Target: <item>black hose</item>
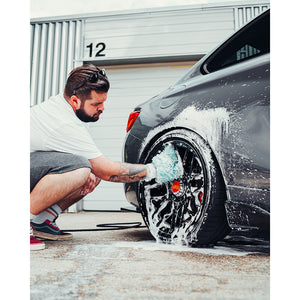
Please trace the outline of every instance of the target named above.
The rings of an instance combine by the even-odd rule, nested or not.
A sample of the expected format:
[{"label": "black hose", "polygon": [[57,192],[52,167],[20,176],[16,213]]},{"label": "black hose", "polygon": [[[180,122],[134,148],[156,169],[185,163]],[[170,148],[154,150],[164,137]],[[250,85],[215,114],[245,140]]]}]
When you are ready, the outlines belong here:
[{"label": "black hose", "polygon": [[102,228],[86,229],[63,229],[63,231],[67,232],[71,232],[90,231],[101,231],[116,230],[120,230],[138,228],[144,228],[147,226],[141,226],[142,223],[140,222],[131,222],[127,223],[111,223],[101,224],[97,224],[96,227],[100,227]]}]

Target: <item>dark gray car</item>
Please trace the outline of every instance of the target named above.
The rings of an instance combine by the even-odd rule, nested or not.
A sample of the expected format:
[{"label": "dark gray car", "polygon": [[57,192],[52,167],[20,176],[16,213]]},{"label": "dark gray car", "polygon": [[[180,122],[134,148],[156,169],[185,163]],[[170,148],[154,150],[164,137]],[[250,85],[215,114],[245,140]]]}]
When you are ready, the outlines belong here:
[{"label": "dark gray car", "polygon": [[149,163],[155,155],[164,149],[166,145],[172,144],[178,152],[182,160],[184,168],[184,175],[169,183],[160,185],[154,181],[125,184],[126,199],[140,210],[147,225],[153,236],[158,240],[166,242],[178,242],[193,246],[212,244],[223,238],[233,229],[243,230],[256,229],[268,232],[270,205],[269,195],[270,181],[270,145],[270,96],[269,92],[270,72],[270,11],[268,10],[243,27],[218,47],[199,61],[176,83],[165,91],[137,107],[130,116],[128,124],[128,132],[124,146],[124,161],[131,163]]}]

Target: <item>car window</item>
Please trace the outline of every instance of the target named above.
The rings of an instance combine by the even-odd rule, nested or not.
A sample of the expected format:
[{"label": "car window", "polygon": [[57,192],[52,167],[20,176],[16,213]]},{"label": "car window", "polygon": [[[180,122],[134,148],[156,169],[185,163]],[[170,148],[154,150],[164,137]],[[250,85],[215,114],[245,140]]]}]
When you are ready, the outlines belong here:
[{"label": "car window", "polygon": [[206,73],[210,73],[218,70],[238,63],[250,58],[270,52],[270,15],[269,11],[246,26],[218,49],[204,63],[202,68],[202,72]]}]

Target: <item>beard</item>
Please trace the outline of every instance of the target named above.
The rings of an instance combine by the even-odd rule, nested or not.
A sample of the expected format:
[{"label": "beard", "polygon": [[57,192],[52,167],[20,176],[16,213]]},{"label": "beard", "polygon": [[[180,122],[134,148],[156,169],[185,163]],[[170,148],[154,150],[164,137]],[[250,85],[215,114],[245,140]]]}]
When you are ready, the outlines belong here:
[{"label": "beard", "polygon": [[75,111],[77,112],[75,112],[77,116],[81,121],[86,122],[94,122],[98,121],[99,117],[102,112],[103,111],[100,111],[96,114],[92,115],[94,116],[87,115],[83,109],[81,108],[79,109]]}]

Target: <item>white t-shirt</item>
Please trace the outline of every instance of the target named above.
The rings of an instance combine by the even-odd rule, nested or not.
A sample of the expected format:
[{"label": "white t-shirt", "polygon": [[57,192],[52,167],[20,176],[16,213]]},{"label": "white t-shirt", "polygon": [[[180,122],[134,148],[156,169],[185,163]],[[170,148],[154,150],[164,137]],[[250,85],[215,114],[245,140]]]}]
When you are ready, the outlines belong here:
[{"label": "white t-shirt", "polygon": [[69,103],[64,98],[62,94],[50,98],[46,101],[38,105],[32,107],[30,113],[30,151],[57,151],[70,153],[80,155],[90,159],[95,158],[103,154],[101,152],[98,148],[89,133],[87,123],[83,122],[77,117]]}]

